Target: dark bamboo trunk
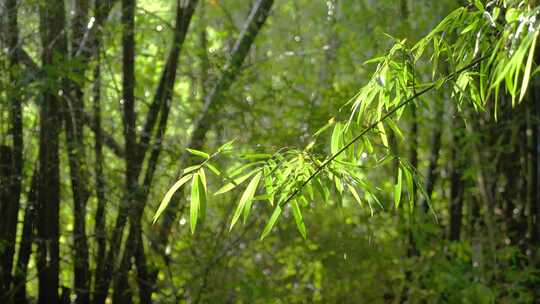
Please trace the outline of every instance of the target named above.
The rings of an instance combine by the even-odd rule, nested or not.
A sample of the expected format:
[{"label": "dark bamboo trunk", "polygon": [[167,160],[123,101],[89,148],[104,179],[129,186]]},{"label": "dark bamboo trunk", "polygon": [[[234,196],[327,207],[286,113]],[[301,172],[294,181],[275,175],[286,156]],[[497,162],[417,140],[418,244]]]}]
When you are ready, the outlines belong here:
[{"label": "dark bamboo trunk", "polygon": [[20,95],[20,90],[18,70],[19,60],[17,54],[19,35],[17,12],[17,0],[6,0],[5,4],[7,19],[6,34],[8,50],[8,78],[12,86],[8,89],[9,115],[10,133],[12,140],[11,146],[3,147],[1,152],[2,156],[2,166],[5,166],[2,176],[3,180],[0,191],[4,194],[0,194],[0,215],[3,219],[0,225],[0,241],[3,245],[0,251],[0,294],[4,294],[11,289],[11,285],[13,280],[12,275],[13,262],[14,258],[18,215],[20,206],[21,186],[23,178],[23,134],[22,111],[22,101]]},{"label": "dark bamboo trunk", "polygon": [[[93,73],[93,124],[95,127],[94,145],[95,163],[95,191],[97,203],[94,219],[95,221],[94,228],[96,252],[95,259],[94,285],[92,290],[94,290],[104,282],[98,281],[101,277],[99,274],[103,273],[105,269],[105,260],[107,245],[106,220],[106,208],[107,204],[105,192],[105,181],[103,169],[104,167],[103,142],[101,120],[101,42],[100,35],[96,35],[99,37],[94,41],[94,55],[96,63]],[[99,1],[95,4],[96,20],[101,20],[105,18],[104,6]]]},{"label": "dark bamboo trunk", "polygon": [[464,168],[463,163],[463,154],[461,153],[463,146],[461,142],[461,131],[463,127],[463,123],[462,118],[458,117],[457,122],[452,127],[452,140],[451,155],[450,188],[449,207],[450,205],[449,220],[449,240],[454,241],[459,241],[461,236],[463,212],[463,204],[465,185],[464,187],[463,172]]},{"label": "dark bamboo trunk", "polygon": [[[42,304],[49,303],[57,303],[59,299],[58,291],[59,285],[59,208],[60,202],[59,157],[59,136],[61,128],[60,97],[58,93],[63,86],[64,79],[51,79],[52,84],[44,90],[40,110],[39,163],[39,191],[37,211],[37,240],[38,245],[37,264],[39,282],[38,303]],[[63,62],[67,51],[65,27],[64,0],[52,0],[40,6],[40,28],[43,49],[42,54],[42,62],[45,68],[53,69]]]},{"label": "dark bamboo trunk", "polygon": [[437,169],[442,140],[442,132],[444,125],[443,123],[444,119],[444,110],[445,106],[443,104],[438,106],[435,117],[435,124],[431,139],[429,161],[428,168],[424,184],[426,192],[427,198],[423,198],[422,205],[424,212],[428,212],[430,207],[427,200],[431,200],[432,194],[434,190],[438,175],[437,174]]},{"label": "dark bamboo trunk", "polygon": [[36,222],[36,211],[39,181],[39,173],[37,170],[37,163],[36,165],[32,177],[30,189],[27,196],[27,203],[25,208],[25,212],[21,237],[19,244],[19,248],[13,286],[12,292],[14,296],[13,303],[27,303],[26,282],[27,284],[28,265],[30,260],[30,256],[32,252],[32,244],[35,238]]},{"label": "dark bamboo trunk", "polygon": [[[76,303],[85,304],[89,303],[89,256],[86,229],[86,206],[90,193],[88,188],[89,182],[89,174],[87,169],[84,142],[83,116],[84,110],[84,97],[82,83],[70,81],[69,90],[63,99],[63,116],[66,133],[66,142],[70,171],[74,218],[73,231],[73,273],[74,281],[73,290],[76,296]],[[83,48],[82,44],[87,30],[89,5],[87,0],[75,1],[74,16],[72,20],[73,25],[71,54],[72,58]],[[84,69],[76,65],[72,72],[84,78]],[[89,56],[88,52],[81,52],[80,58],[84,57],[86,61]]]},{"label": "dark bamboo trunk", "polygon": [[[134,91],[135,85],[135,28],[134,20],[136,4],[134,0],[122,0],[122,14],[121,19],[123,32],[122,33],[122,52],[123,56],[122,63],[123,70],[122,79],[123,88],[122,92],[123,114],[123,125],[125,144],[125,182],[126,194],[121,204],[111,239],[111,244],[116,244],[111,247],[106,256],[103,273],[98,273],[97,283],[95,293],[94,303],[104,303],[107,297],[110,283],[115,266],[115,261],[118,255],[118,246],[122,241],[123,232],[127,219],[129,210],[134,206],[134,194],[136,191],[137,175],[137,171],[140,165],[137,160],[136,124],[135,101]],[[115,284],[115,292],[122,292],[129,289],[127,285],[118,281]],[[123,275],[119,274],[118,280],[122,280]]]}]

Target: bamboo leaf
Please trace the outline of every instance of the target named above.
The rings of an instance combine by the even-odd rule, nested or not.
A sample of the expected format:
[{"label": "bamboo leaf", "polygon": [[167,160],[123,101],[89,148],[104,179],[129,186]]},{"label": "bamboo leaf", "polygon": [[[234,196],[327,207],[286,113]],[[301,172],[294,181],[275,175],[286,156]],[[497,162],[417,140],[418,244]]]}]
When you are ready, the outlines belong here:
[{"label": "bamboo leaf", "polygon": [[214,195],[219,195],[227,192],[233,189],[244,182],[245,181],[251,176],[257,172],[258,172],[258,170],[254,170],[242,176],[237,178],[221,187]]},{"label": "bamboo leaf", "polygon": [[205,173],[204,169],[200,168],[198,172],[199,176],[199,199],[200,201],[199,212],[201,220],[202,221],[206,220],[207,200],[207,185]]},{"label": "bamboo leaf", "polygon": [[303,238],[306,239],[307,237],[306,229],[302,216],[300,209],[296,200],[291,200],[291,205],[293,213],[294,218],[298,229]]},{"label": "bamboo leaf", "polygon": [[262,233],[260,239],[263,240],[271,231],[278,219],[281,214],[282,210],[281,206],[278,204],[277,204],[272,215],[271,216]]},{"label": "bamboo leaf", "polygon": [[397,182],[395,186],[394,187],[394,202],[395,208],[398,208],[401,200],[402,184],[402,169],[400,168],[398,168],[398,173]]},{"label": "bamboo leaf", "polygon": [[186,174],[194,171],[199,169],[200,167],[200,165],[196,165],[188,167],[183,170],[183,174]]},{"label": "bamboo leaf", "polygon": [[530,79],[535,48],[537,37],[539,32],[537,30],[534,35],[534,37],[530,47],[523,78],[519,100],[519,102],[521,102],[525,96]]},{"label": "bamboo leaf", "polygon": [[379,128],[381,139],[383,144],[387,149],[389,146],[387,136],[383,125],[384,124],[380,123],[378,124],[377,125],[378,130]]},{"label": "bamboo leaf", "polygon": [[195,173],[193,178],[192,181],[191,198],[190,203],[190,224],[192,235],[195,231],[197,223],[200,204],[200,196],[199,192],[203,189],[199,189],[200,182],[200,178],[198,173]]},{"label": "bamboo leaf", "polygon": [[[233,230],[232,229],[240,217],[244,210],[244,221],[247,216],[246,212],[249,213],[249,210],[245,212],[246,203],[252,199],[254,195],[262,173],[260,171],[250,182],[243,193],[234,213],[229,230]],[[252,206],[249,204],[249,208]]]},{"label": "bamboo leaf", "polygon": [[357,191],[352,185],[348,184],[348,188],[351,193],[353,197],[362,208],[363,206],[363,204]]},{"label": "bamboo leaf", "polygon": [[224,144],[218,148],[218,152],[222,152],[227,151],[233,148],[232,147],[232,146],[235,140],[235,139],[232,140]]},{"label": "bamboo leaf", "polygon": [[325,125],[318,130],[316,132],[313,136],[314,137],[316,137],[325,131],[332,126],[335,122],[335,118],[331,118],[326,125]]},{"label": "bamboo leaf", "polygon": [[332,155],[335,155],[339,150],[341,145],[341,141],[342,131],[341,125],[338,121],[335,126],[332,134],[331,141],[331,151]]},{"label": "bamboo leaf", "polygon": [[190,174],[186,175],[181,178],[168,190],[160,204],[153,218],[153,224],[156,222],[159,217],[163,212],[168,205],[174,193],[188,181],[194,176]]},{"label": "bamboo leaf", "polygon": [[221,175],[221,173],[216,167],[211,164],[207,162],[207,163],[204,164],[206,167],[216,175],[219,176]]},{"label": "bamboo leaf", "polygon": [[244,218],[244,224],[245,224],[249,215],[253,201],[253,199],[262,175],[262,171],[259,171],[259,172],[250,182],[241,198],[241,202],[243,200],[245,201],[245,205],[243,214]]},{"label": "bamboo leaf", "polygon": [[207,159],[210,158],[210,155],[202,151],[201,151],[194,149],[186,148],[187,151],[192,154],[198,156],[202,157]]},{"label": "bamboo leaf", "polygon": [[336,175],[334,175],[334,182],[336,187],[336,191],[337,190],[339,194],[342,194],[344,189],[343,190],[343,185],[340,178]]}]

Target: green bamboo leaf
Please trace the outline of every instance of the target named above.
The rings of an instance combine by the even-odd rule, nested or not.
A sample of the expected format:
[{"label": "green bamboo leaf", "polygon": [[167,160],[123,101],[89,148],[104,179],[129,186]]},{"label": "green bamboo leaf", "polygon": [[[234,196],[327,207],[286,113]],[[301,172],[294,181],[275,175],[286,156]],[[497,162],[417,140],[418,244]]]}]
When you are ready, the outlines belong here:
[{"label": "green bamboo leaf", "polygon": [[337,122],[335,126],[332,134],[331,141],[331,154],[334,155],[339,151],[341,144],[341,140],[342,132],[341,123]]},{"label": "green bamboo leaf", "polygon": [[300,209],[296,200],[291,200],[291,205],[293,213],[294,218],[298,229],[303,238],[306,239],[307,237],[306,228],[303,219]]},{"label": "green bamboo leaf", "polygon": [[474,3],[475,6],[482,12],[484,11],[484,7],[481,1],[479,0],[475,0]]},{"label": "green bamboo leaf", "polygon": [[340,178],[336,175],[334,175],[334,182],[336,187],[336,191],[337,190],[339,194],[342,194],[344,189],[343,190],[343,185]]},{"label": "green bamboo leaf", "polygon": [[233,148],[232,147],[232,146],[235,140],[235,139],[232,140],[224,144],[218,148],[218,152],[222,152],[227,151]]},{"label": "green bamboo leaf", "polygon": [[235,176],[239,175],[247,169],[251,167],[255,166],[259,164],[265,164],[265,162],[263,161],[256,161],[258,162],[254,162],[250,163],[237,167],[230,171],[228,175],[232,178],[233,177],[237,177]]},{"label": "green bamboo leaf", "polygon": [[[240,217],[244,210],[244,222],[247,217],[249,210],[245,212],[247,201],[251,201],[255,193],[256,189],[262,174],[259,170],[259,172],[250,182],[242,195],[233,215],[233,216],[229,230],[233,230],[232,229]],[[249,204],[249,208],[252,206]]]},{"label": "green bamboo leaf", "polygon": [[245,205],[243,214],[244,218],[244,225],[246,222],[252,207],[253,199],[262,175],[262,171],[258,171],[260,172],[251,180],[241,198],[241,202],[243,200],[245,201]]},{"label": "green bamboo leaf", "polygon": [[331,118],[326,125],[321,128],[318,130],[316,132],[313,136],[314,137],[316,137],[325,131],[331,126],[335,123],[335,118]]},{"label": "green bamboo leaf", "polygon": [[199,176],[199,199],[200,201],[199,212],[201,220],[202,221],[206,220],[207,200],[207,183],[204,169],[200,168],[198,172]]},{"label": "green bamboo leaf", "polygon": [[380,124],[377,124],[377,128],[378,128],[380,133],[382,142],[385,147],[388,148],[388,138],[386,136],[386,132],[382,123],[378,123]]},{"label": "green bamboo leaf", "polygon": [[505,19],[507,23],[511,23],[517,21],[520,15],[519,10],[518,10],[514,8],[510,8],[506,11],[505,18]]},{"label": "green bamboo leaf", "polygon": [[265,187],[266,194],[268,195],[268,199],[272,206],[274,205],[274,201],[275,195],[273,181],[271,175],[269,174],[270,169],[265,169],[264,179]]},{"label": "green bamboo leaf", "polygon": [[409,199],[409,206],[412,208],[414,205],[415,198],[414,195],[414,185],[412,175],[410,171],[406,167],[402,167],[405,178],[407,188]]},{"label": "green bamboo leaf", "polygon": [[205,163],[204,166],[206,167],[216,175],[219,176],[221,175],[221,173],[216,167],[209,163]]},{"label": "green bamboo leaf", "polygon": [[199,210],[200,206],[200,196],[199,192],[204,189],[199,189],[200,184],[200,177],[198,173],[195,173],[193,178],[192,181],[191,198],[190,203],[190,225],[192,234],[194,233],[196,228],[198,217]]},{"label": "green bamboo leaf", "polygon": [[245,181],[251,176],[257,172],[258,172],[258,170],[254,170],[242,176],[237,178],[221,187],[214,195],[219,195],[227,192],[233,189]]},{"label": "green bamboo leaf", "polygon": [[200,167],[200,165],[196,165],[188,167],[183,170],[183,174],[186,174],[194,171],[199,169]]},{"label": "green bamboo leaf", "polygon": [[537,31],[536,31],[531,45],[529,51],[528,57],[524,73],[522,82],[520,95],[519,102],[521,102],[525,96],[529,82],[531,74],[532,66],[534,55],[535,48],[537,37],[539,32]]},{"label": "green bamboo leaf", "polygon": [[177,181],[167,192],[160,204],[153,218],[153,224],[156,222],[159,217],[163,212],[168,205],[174,193],[188,181],[194,176],[190,174],[184,176]]},{"label": "green bamboo leaf", "polygon": [[281,214],[282,210],[281,206],[278,203],[275,208],[273,213],[270,218],[261,235],[261,238],[259,239],[263,240],[271,231],[278,219]]},{"label": "green bamboo leaf", "polygon": [[357,191],[352,185],[348,184],[347,183],[348,188],[351,193],[353,197],[357,202],[360,206],[361,207],[363,207],[363,204]]},{"label": "green bamboo leaf", "polygon": [[398,208],[401,200],[402,181],[402,169],[400,168],[398,168],[398,173],[397,182],[395,186],[394,187],[394,202],[395,208]]},{"label": "green bamboo leaf", "polygon": [[202,151],[201,151],[194,149],[186,148],[187,151],[192,154],[198,156],[202,157],[207,159],[210,158],[210,155]]},{"label": "green bamboo leaf", "polygon": [[315,178],[312,183],[313,183],[314,188],[318,191],[322,198],[324,202],[328,201],[330,193],[329,192],[328,188],[324,187],[319,178]]}]

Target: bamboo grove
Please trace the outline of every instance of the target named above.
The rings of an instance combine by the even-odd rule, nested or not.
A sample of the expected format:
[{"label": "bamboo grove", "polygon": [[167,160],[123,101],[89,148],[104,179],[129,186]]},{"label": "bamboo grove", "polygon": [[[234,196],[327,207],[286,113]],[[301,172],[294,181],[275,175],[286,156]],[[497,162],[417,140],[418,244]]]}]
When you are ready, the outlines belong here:
[{"label": "bamboo grove", "polygon": [[[159,2],[127,0],[36,0],[4,0],[1,4],[0,147],[0,302],[5,303],[335,303],[532,303],[539,300],[540,231],[539,156],[540,93],[538,44],[540,4],[532,0],[442,1],[438,4],[406,1],[298,1],[161,1],[170,9],[160,16],[147,10]],[[393,14],[386,25],[392,34],[377,32],[356,45],[357,30],[352,24],[385,24],[377,14]],[[312,53],[307,49],[279,52],[289,34],[294,44],[321,46]],[[316,32],[310,41],[294,31]]]}]

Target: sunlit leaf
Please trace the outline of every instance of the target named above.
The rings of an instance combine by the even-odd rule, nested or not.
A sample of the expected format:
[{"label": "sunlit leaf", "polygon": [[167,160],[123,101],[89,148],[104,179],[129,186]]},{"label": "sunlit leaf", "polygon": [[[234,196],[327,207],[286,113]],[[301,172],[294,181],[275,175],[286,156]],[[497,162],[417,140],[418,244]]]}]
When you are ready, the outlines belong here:
[{"label": "sunlit leaf", "polygon": [[191,232],[194,233],[196,228],[199,213],[200,203],[200,196],[199,192],[204,191],[203,189],[199,189],[201,183],[200,182],[200,178],[198,173],[195,173],[193,178],[192,181],[191,198],[190,203],[190,224]]},{"label": "sunlit leaf", "polygon": [[363,207],[362,201],[356,189],[352,185],[348,184],[347,186],[353,197],[360,206],[361,207]]},{"label": "sunlit leaf", "polygon": [[254,170],[240,177],[236,178],[232,181],[226,184],[217,191],[214,195],[219,195],[227,192],[233,189],[244,182],[245,181],[251,176],[257,172],[258,172],[258,170]]},{"label": "sunlit leaf", "polygon": [[296,200],[292,200],[291,202],[291,206],[293,213],[294,218],[298,229],[303,238],[306,239],[307,237],[306,228],[303,219],[300,209]]},{"label": "sunlit leaf", "polygon": [[334,155],[340,150],[341,146],[341,140],[342,132],[341,123],[336,123],[336,124],[333,131],[331,139],[331,151],[332,155]]},{"label": "sunlit leaf", "polygon": [[205,172],[202,168],[198,170],[199,180],[199,195],[200,201],[199,212],[201,221],[203,221],[206,219],[207,201],[207,184]]},{"label": "sunlit leaf", "polygon": [[538,31],[534,32],[534,37],[532,42],[530,48],[527,61],[526,64],[522,82],[521,86],[521,90],[519,100],[521,102],[525,96],[530,79],[535,48],[538,35]]},{"label": "sunlit leaf", "polygon": [[206,167],[216,175],[219,176],[221,175],[221,172],[213,165],[208,162],[207,162],[203,165]]},{"label": "sunlit leaf", "polygon": [[194,149],[186,148],[187,151],[192,154],[198,156],[205,158],[210,158],[210,155],[202,151],[201,151]]},{"label": "sunlit leaf", "polygon": [[262,240],[269,234],[279,218],[281,214],[282,210],[281,206],[278,204],[277,204],[268,222],[263,230],[262,234],[260,239]]},{"label": "sunlit leaf", "polygon": [[193,177],[193,174],[188,174],[190,175],[186,175],[181,178],[168,190],[160,204],[153,218],[153,223],[155,223],[160,216],[168,205],[171,199],[175,192]]},{"label": "sunlit leaf", "polygon": [[402,169],[400,168],[398,168],[398,172],[397,181],[394,187],[394,205],[396,209],[398,208],[401,200],[402,182]]},{"label": "sunlit leaf", "polygon": [[183,170],[183,174],[186,174],[194,171],[199,169],[200,167],[200,165],[196,165],[188,167]]},{"label": "sunlit leaf", "polygon": [[243,200],[245,205],[243,214],[244,218],[244,224],[245,224],[249,215],[252,205],[254,196],[256,191],[262,175],[262,171],[258,171],[260,172],[256,175],[254,177],[250,182],[247,187],[240,200],[242,205]]},{"label": "sunlit leaf", "polygon": [[244,211],[244,222],[249,214],[249,210],[244,210],[247,208],[251,209],[251,201],[253,198],[259,182],[262,174],[263,173],[259,171],[258,173],[250,182],[243,193],[232,217],[231,224],[229,229],[232,230],[232,229]]}]

